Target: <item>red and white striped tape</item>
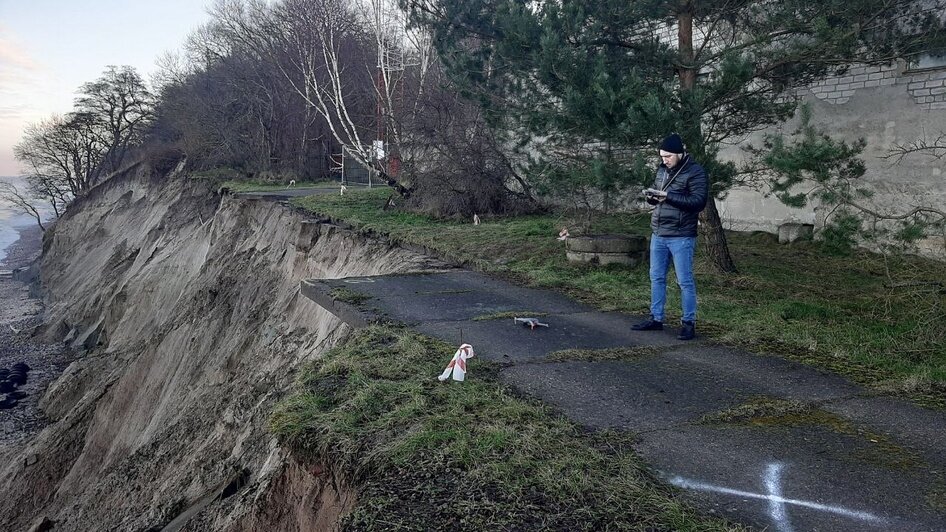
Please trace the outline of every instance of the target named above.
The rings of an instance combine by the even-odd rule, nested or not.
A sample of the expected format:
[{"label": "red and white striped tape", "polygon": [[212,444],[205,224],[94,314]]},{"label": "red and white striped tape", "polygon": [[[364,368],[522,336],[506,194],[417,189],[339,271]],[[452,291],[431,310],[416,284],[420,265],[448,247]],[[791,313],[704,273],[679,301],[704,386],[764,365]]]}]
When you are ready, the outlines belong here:
[{"label": "red and white striped tape", "polygon": [[448,380],[452,372],[454,381],[464,381],[467,370],[467,360],[475,356],[474,350],[470,344],[462,344],[456,352],[442,374],[437,378],[442,382]]}]

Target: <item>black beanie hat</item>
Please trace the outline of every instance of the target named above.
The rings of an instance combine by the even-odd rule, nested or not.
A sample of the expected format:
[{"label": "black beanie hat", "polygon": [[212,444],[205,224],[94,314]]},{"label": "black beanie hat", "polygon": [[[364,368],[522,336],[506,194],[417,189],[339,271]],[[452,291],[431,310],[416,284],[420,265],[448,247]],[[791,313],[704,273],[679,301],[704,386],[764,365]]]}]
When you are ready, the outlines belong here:
[{"label": "black beanie hat", "polygon": [[659,149],[671,153],[678,154],[682,154],[685,152],[683,142],[680,136],[676,133],[672,133],[661,142]]}]

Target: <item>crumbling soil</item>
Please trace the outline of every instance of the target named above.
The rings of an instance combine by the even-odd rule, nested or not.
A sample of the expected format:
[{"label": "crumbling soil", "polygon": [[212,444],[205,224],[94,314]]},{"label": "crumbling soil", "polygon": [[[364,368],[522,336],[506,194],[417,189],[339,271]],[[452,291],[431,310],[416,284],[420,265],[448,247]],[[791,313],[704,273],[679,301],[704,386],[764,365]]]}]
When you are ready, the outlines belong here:
[{"label": "crumbling soil", "polygon": [[[39,338],[64,343],[77,354],[58,378],[46,386],[59,367],[47,361],[48,377],[38,368],[31,400],[33,411],[42,385],[46,390],[39,405],[52,421],[33,425],[26,442],[8,450],[6,460],[0,460],[0,530],[23,530],[53,524],[56,530],[303,530],[315,525],[331,530],[355,498],[329,475],[293,467],[267,426],[275,405],[289,392],[301,366],[347,337],[348,326],[298,293],[301,280],[409,272],[443,266],[428,258],[306,217],[293,209],[272,202],[219,195],[212,186],[181,176],[158,175],[143,164],[104,182],[76,201],[46,237],[41,272],[45,310]],[[38,321],[42,307],[34,300],[28,304],[28,288],[10,283],[4,297],[20,314],[2,318]],[[37,341],[27,333],[18,333],[16,342]]]}]

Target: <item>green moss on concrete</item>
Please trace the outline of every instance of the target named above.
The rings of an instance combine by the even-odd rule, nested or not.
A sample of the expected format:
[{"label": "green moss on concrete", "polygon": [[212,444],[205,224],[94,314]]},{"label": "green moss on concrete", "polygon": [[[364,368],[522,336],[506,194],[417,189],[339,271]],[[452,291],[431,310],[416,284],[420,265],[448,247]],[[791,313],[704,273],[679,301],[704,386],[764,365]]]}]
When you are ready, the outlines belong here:
[{"label": "green moss on concrete", "polygon": [[798,402],[765,397],[757,397],[744,404],[717,412],[705,415],[699,421],[704,424],[766,424],[773,423],[777,420],[785,420],[793,416],[805,416],[810,415],[813,409],[810,405]]},{"label": "green moss on concrete", "polygon": [[629,347],[598,349],[572,349],[556,351],[551,353],[547,356],[547,360],[555,362],[570,361],[629,361],[638,360],[643,357],[652,356],[666,351],[670,348],[663,346],[637,346],[635,347]]},{"label": "green moss on concrete", "polygon": [[338,288],[333,288],[329,293],[330,297],[334,300],[353,305],[360,306],[370,299],[371,297],[362,293],[358,292],[346,287],[342,287]]},{"label": "green moss on concrete", "polygon": [[706,424],[739,425],[763,428],[794,427],[819,427],[850,438],[855,445],[842,451],[837,458],[851,461],[867,463],[889,469],[904,470],[928,468],[928,464],[915,452],[895,442],[887,436],[870,430],[855,424],[845,418],[818,408],[811,404],[766,397],[757,397],[742,405],[703,416],[700,421]]},{"label": "green moss on concrete", "polygon": [[473,317],[471,321],[484,321],[506,319],[512,319],[518,317],[538,317],[547,316],[547,313],[530,311],[511,311],[505,312],[498,312],[480,315]]}]

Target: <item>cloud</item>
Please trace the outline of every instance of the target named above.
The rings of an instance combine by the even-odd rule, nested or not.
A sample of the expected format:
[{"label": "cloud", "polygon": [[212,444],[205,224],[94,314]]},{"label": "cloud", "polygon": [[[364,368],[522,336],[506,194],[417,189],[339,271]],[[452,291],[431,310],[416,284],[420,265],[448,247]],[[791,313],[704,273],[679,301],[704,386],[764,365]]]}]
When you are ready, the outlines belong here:
[{"label": "cloud", "polygon": [[6,120],[26,117],[31,114],[27,105],[14,105],[12,106],[0,106],[0,120]]},{"label": "cloud", "polygon": [[12,96],[16,98],[36,90],[39,85],[37,78],[44,73],[44,69],[38,62],[34,60],[24,47],[20,45],[10,31],[0,24],[0,93],[8,103]]},{"label": "cloud", "polygon": [[0,65],[5,71],[9,68],[13,68],[31,71],[40,70],[40,66],[16,41],[2,25],[0,25]]}]

